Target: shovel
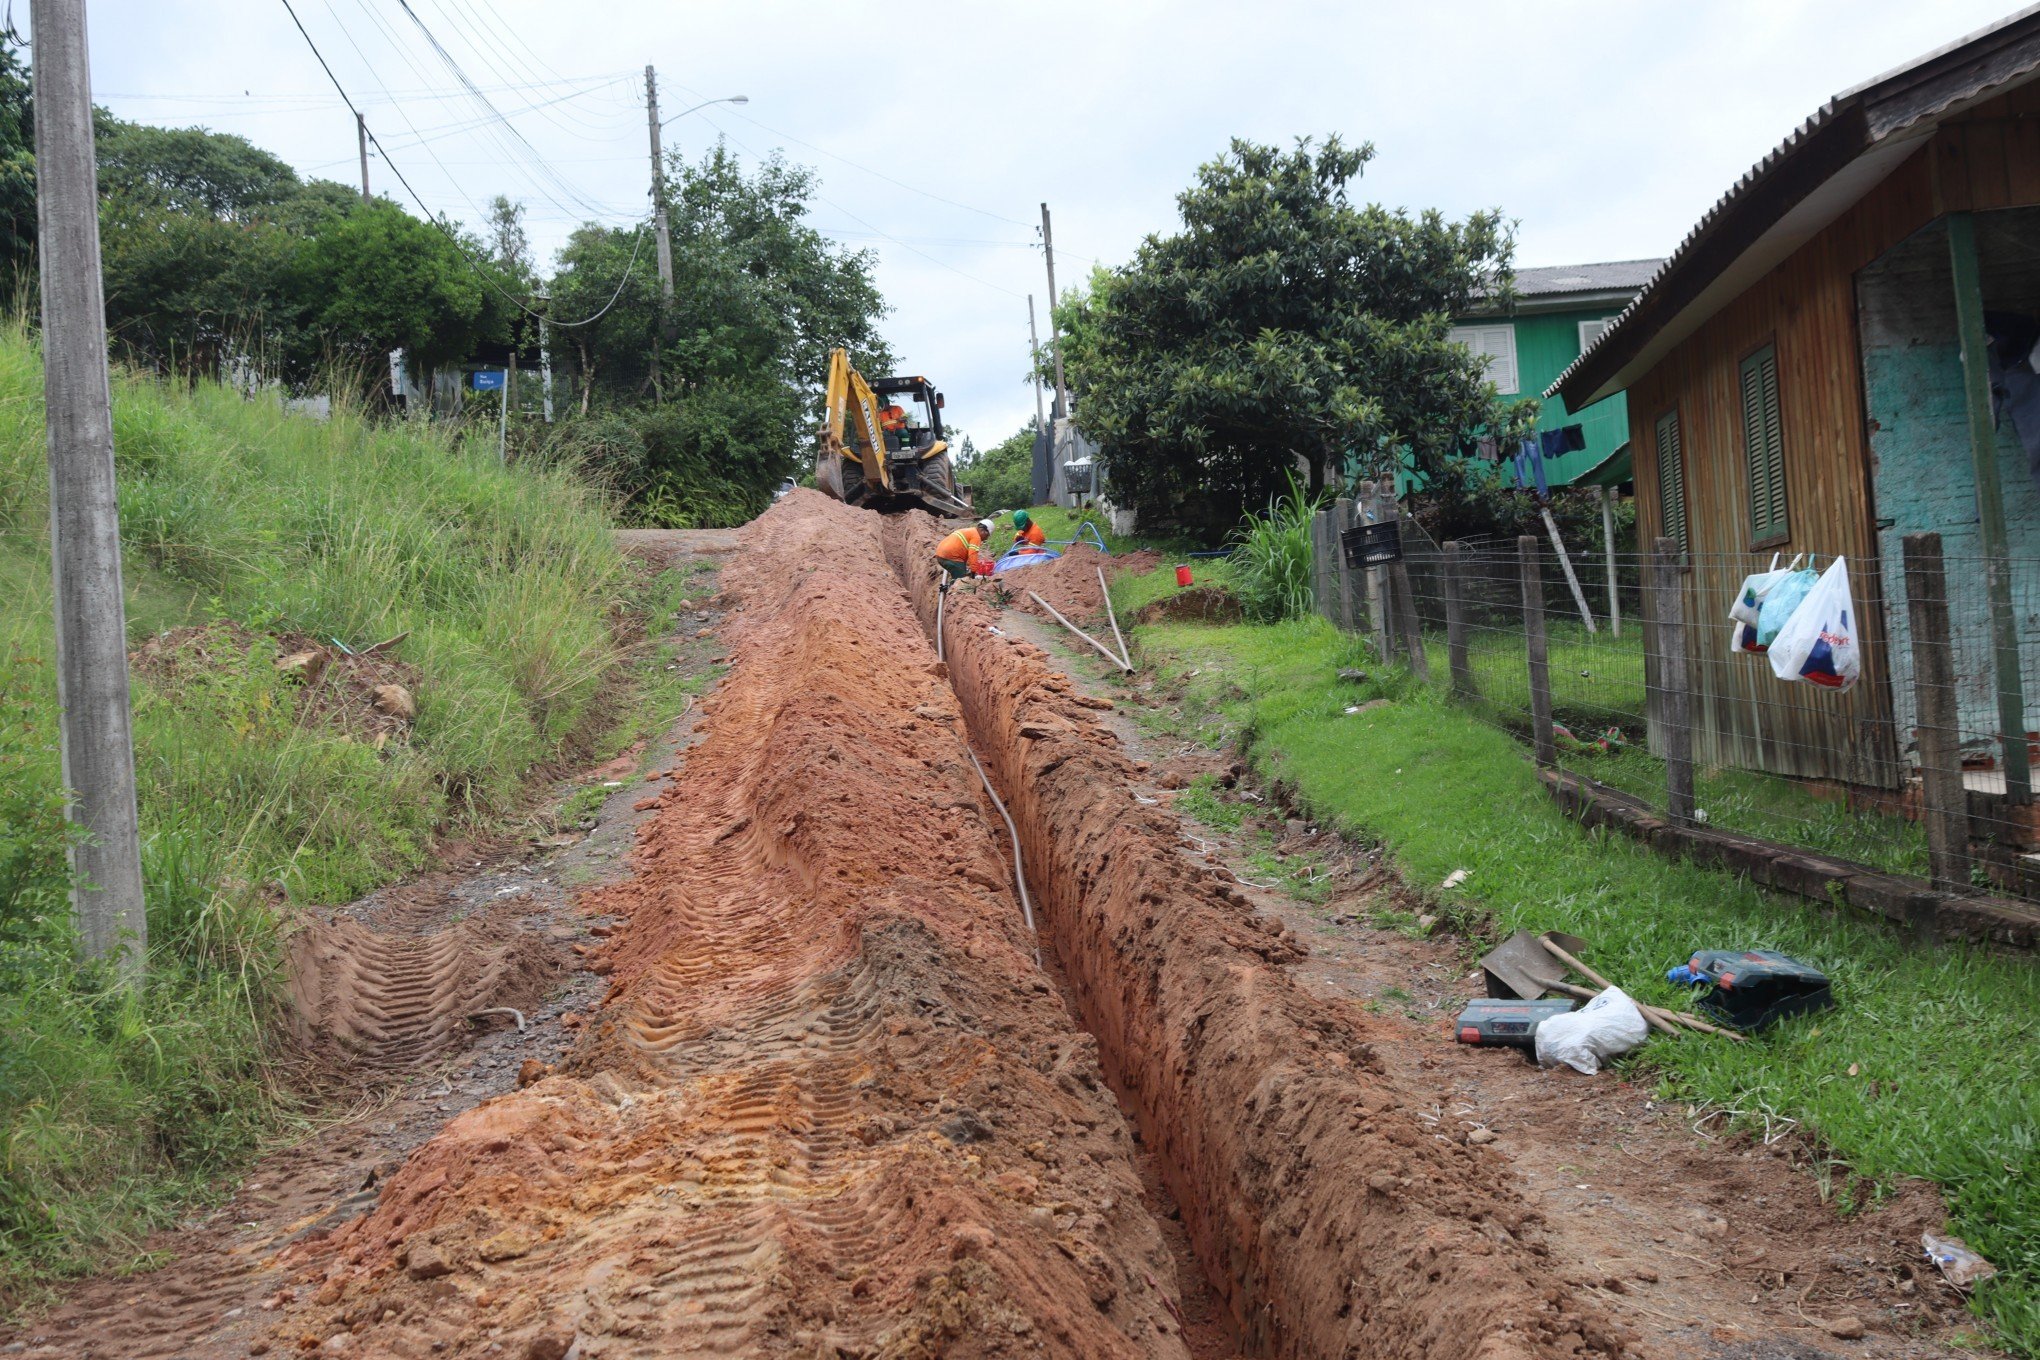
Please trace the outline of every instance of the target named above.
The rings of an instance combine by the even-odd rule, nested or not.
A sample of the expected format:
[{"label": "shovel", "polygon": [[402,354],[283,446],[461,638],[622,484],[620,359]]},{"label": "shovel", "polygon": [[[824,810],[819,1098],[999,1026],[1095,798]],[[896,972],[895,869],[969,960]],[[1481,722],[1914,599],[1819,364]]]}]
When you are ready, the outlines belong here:
[{"label": "shovel", "polygon": [[[1534,933],[1520,929],[1480,961],[1488,996],[1497,998],[1537,999],[1566,980],[1567,969],[1543,945]],[[1586,950],[1587,942],[1579,937],[1552,931],[1547,938],[1570,953],[1577,954]]]}]

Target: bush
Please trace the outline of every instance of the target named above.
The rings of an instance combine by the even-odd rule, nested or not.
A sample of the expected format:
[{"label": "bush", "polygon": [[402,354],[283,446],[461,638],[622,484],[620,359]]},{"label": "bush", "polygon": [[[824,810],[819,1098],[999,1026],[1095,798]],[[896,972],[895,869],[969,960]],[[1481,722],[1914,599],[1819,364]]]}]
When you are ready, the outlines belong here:
[{"label": "bush", "polygon": [[1234,590],[1249,621],[1272,622],[1308,615],[1314,607],[1312,520],[1315,507],[1295,475],[1290,475],[1288,493],[1274,500],[1266,516],[1248,516],[1232,537],[1236,549],[1231,561]]},{"label": "bush", "polygon": [[555,438],[550,456],[570,463],[617,494],[626,522],[649,527],[685,528],[730,527],[746,523],[764,509],[779,481],[792,473],[803,417],[801,398],[782,384],[717,381],[700,384],[663,405],[607,414],[567,424]]}]

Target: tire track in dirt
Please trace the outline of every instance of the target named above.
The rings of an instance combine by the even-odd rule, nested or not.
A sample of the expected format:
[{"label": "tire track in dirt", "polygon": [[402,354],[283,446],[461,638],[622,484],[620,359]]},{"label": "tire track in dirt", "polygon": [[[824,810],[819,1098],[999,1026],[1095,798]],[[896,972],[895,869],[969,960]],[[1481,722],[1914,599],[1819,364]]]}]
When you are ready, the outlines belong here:
[{"label": "tire track in dirt", "polygon": [[[1623,1354],[1628,1340],[1601,1310],[1551,1278],[1537,1215],[1510,1186],[1503,1161],[1420,1120],[1435,1097],[1399,1087],[1369,1047],[1369,1026],[1307,994],[1284,970],[1302,951],[1228,885],[1178,854],[1184,839],[1173,815],[1134,800],[1131,762],[1038,649],[994,630],[995,615],[966,588],[950,591],[943,628],[949,672],[972,731],[1018,824],[1046,930],[1073,984],[1111,1080],[1137,1114],[1211,1283],[1232,1310],[1249,1353],[1301,1357],[1546,1357]],[[887,522],[887,551],[926,628],[936,625],[935,523],[918,513]]]},{"label": "tire track in dirt", "polygon": [[389,1181],[374,1211],[295,1254],[313,1304],[288,1310],[274,1337],[283,1346],[390,1356],[886,1355],[1181,1356],[1170,1259],[1142,1202],[1132,1140],[1099,1073],[1095,1042],[1078,1031],[1037,966],[964,744],[958,707],[882,553],[879,518],[802,493],[772,510],[722,580],[745,604],[730,632],[732,673],[705,707],[696,744],[643,829],[630,880],[590,895],[587,908],[623,920],[594,965],[611,985],[564,1070],[455,1118]]},{"label": "tire track in dirt", "polygon": [[351,918],[311,923],[293,935],[286,950],[290,1022],[300,1042],[312,1052],[330,1052],[352,1063],[383,1070],[415,1066],[462,1044],[472,1031],[467,1017],[498,1006],[527,1010],[565,970],[559,946],[521,927],[515,911],[503,909],[463,919],[441,929],[407,929],[400,920],[376,929]]}]

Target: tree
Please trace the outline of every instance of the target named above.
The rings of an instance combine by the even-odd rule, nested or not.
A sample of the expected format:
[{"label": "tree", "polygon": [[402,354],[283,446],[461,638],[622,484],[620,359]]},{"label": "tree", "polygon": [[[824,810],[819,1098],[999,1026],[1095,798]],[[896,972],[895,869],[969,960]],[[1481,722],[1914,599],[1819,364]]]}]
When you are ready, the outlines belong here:
[{"label": "tree", "polygon": [[532,277],[529,240],[523,226],[524,206],[500,194],[491,201],[488,228],[493,257],[498,265],[508,274],[521,278]]},{"label": "tree", "polygon": [[1131,265],[1096,278],[1092,297],[1080,304],[1064,354],[1083,428],[1095,440],[1116,497],[1149,513],[1221,524],[1273,497],[1300,464],[1313,494],[1346,465],[1381,473],[1399,465],[1437,476],[1477,430],[1503,430],[1526,413],[1502,405],[1479,360],[1446,338],[1451,318],[1478,300],[1506,299],[1511,277],[1511,232],[1499,212],[1477,212],[1462,222],[1350,202],[1347,188],[1373,156],[1371,144],[1348,149],[1335,135],[1319,146],[1304,138],[1288,151],[1235,139],[1226,155],[1205,165],[1178,200],[1182,231],[1146,238]]},{"label": "tree", "polygon": [[1038,425],[1031,417],[1025,426],[992,448],[984,450],[971,449],[957,458],[958,478],[973,488],[975,503],[987,512],[1033,505],[1033,457]]},{"label": "tree", "polygon": [[166,129],[101,117],[95,132],[101,196],[151,205],[169,212],[244,221],[298,193],[301,187],[297,174],[286,162],[241,137],[194,128]]},{"label": "tree", "polygon": [[516,281],[500,276],[486,279],[478,243],[457,241],[443,228],[420,221],[386,200],[379,200],[343,218],[302,244],[293,263],[294,287],[304,309],[307,332],[317,336],[328,355],[298,353],[301,365],[330,355],[377,363],[391,349],[403,347],[417,369],[426,370],[466,357],[475,344],[507,338],[506,309],[499,291],[515,291]]},{"label": "tree", "polygon": [[0,287],[9,287],[32,271],[31,265],[37,234],[37,212],[32,91],[27,72],[13,46],[0,43]]}]

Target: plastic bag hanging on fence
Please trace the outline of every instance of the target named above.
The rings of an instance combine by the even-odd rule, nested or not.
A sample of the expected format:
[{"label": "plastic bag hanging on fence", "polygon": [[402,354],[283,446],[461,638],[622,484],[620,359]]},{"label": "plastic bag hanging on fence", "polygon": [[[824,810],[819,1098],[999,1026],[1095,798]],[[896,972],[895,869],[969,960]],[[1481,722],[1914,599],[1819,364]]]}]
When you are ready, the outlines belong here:
[{"label": "plastic bag hanging on fence", "polygon": [[1732,627],[1730,647],[1731,654],[1749,653],[1760,654],[1768,649],[1757,640],[1761,605],[1775,586],[1792,574],[1799,562],[1798,556],[1785,569],[1778,566],[1778,554],[1773,554],[1770,569],[1746,577],[1729,612]]},{"label": "plastic bag hanging on fence", "polygon": [[1790,681],[1804,680],[1839,692],[1851,688],[1860,677],[1860,654],[1845,558],[1838,556],[1795,610],[1770,646],[1768,658],[1777,677]]},{"label": "plastic bag hanging on fence", "polygon": [[1787,571],[1782,578],[1773,583],[1758,605],[1754,651],[1764,651],[1773,647],[1779,634],[1822,578],[1810,564],[1806,567]]}]

